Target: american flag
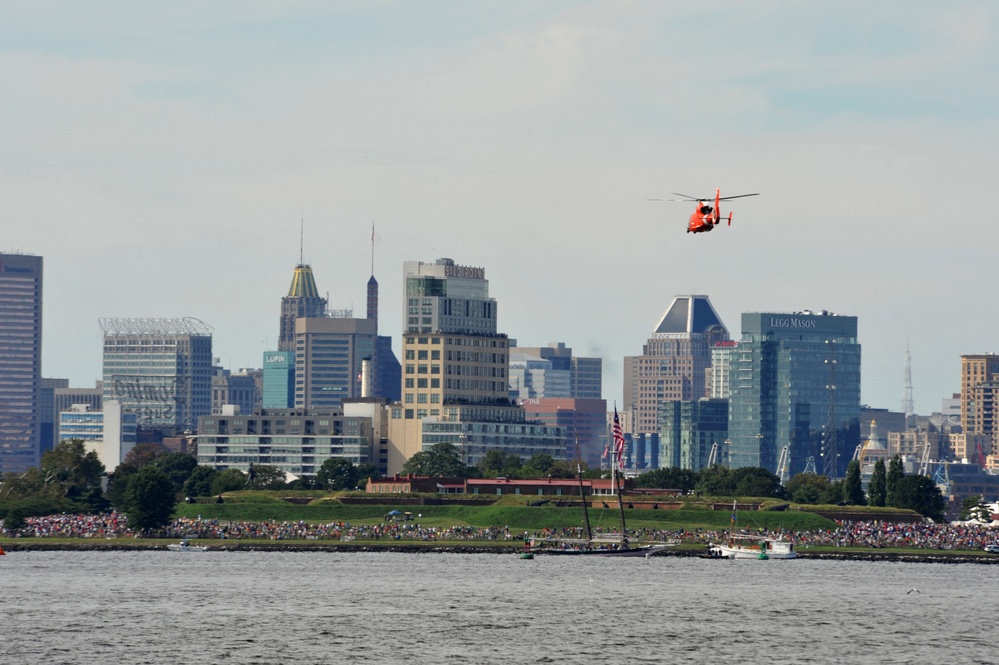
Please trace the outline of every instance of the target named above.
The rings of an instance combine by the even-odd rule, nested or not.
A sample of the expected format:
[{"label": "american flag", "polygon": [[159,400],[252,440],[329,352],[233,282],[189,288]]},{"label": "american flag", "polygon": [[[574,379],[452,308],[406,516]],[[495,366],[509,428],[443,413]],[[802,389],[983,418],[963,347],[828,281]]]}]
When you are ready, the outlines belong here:
[{"label": "american flag", "polygon": [[615,405],[612,434],[613,433],[614,448],[620,469],[624,467],[624,453],[625,441]]}]

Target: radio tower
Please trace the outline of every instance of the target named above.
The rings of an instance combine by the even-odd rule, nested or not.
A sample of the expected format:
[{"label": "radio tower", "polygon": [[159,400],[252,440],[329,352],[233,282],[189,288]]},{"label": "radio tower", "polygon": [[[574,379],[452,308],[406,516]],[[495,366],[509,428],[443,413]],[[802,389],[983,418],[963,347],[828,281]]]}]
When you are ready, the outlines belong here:
[{"label": "radio tower", "polygon": [[910,418],[914,415],[914,410],[912,390],[911,365],[911,357],[908,338],[907,340],[906,359],[904,374],[904,394],[902,404],[902,410],[905,415],[905,419],[907,426]]}]

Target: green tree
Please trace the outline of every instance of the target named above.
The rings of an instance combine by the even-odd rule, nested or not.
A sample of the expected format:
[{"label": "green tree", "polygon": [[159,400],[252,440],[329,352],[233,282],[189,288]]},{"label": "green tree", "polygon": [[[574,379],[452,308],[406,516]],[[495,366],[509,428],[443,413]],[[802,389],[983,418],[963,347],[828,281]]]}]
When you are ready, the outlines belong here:
[{"label": "green tree", "polygon": [[732,473],[728,468],[718,464],[716,464],[700,471],[696,491],[702,494],[710,496],[733,496],[735,492],[735,482],[733,478]]},{"label": "green tree", "polygon": [[449,443],[437,443],[428,449],[414,454],[403,466],[404,473],[426,477],[441,477],[456,478],[469,477],[471,472],[464,462],[461,449]]},{"label": "green tree", "polygon": [[212,485],[219,472],[214,468],[207,466],[197,466],[193,470],[184,484],[182,490],[183,494],[190,497],[203,497],[213,495],[213,489]]},{"label": "green tree", "polygon": [[945,501],[939,489],[931,479],[922,475],[908,475],[902,477],[897,483],[895,493],[895,507],[914,510],[940,523],[944,518]]},{"label": "green tree", "polygon": [[822,502],[823,498],[829,490],[830,484],[827,476],[810,473],[799,473],[790,478],[786,486],[786,493],[794,503],[815,505]]},{"label": "green tree", "polygon": [[357,465],[358,479],[358,489],[365,489],[368,480],[377,480],[381,475],[377,467],[373,464],[369,462],[365,462]]},{"label": "green tree", "polygon": [[968,515],[968,519],[984,524],[990,524],[992,521],[992,515],[991,510],[985,503],[978,503],[977,505],[971,508]]},{"label": "green tree", "polygon": [[694,490],[698,482],[699,474],[693,470],[676,467],[654,469],[636,476],[636,486],[641,487],[680,490],[684,493]]},{"label": "green tree", "polygon": [[248,481],[246,485],[246,489],[261,490],[274,490],[285,489],[287,475],[283,470],[276,466],[272,465],[266,465],[256,464],[252,466],[252,473],[248,474]]},{"label": "green tree", "polygon": [[744,467],[732,471],[730,475],[731,481],[734,486],[732,495],[737,496],[764,497],[783,497],[783,490],[778,476],[761,467]]},{"label": "green tree", "polygon": [[230,468],[219,472],[212,482],[212,494],[220,495],[226,492],[236,491],[244,489],[247,483],[247,475],[238,469]]},{"label": "green tree", "polygon": [[101,479],[105,470],[95,451],[87,452],[82,440],[75,439],[60,442],[51,450],[44,453],[41,459],[42,495],[55,497],[62,496],[78,501],[95,488],[100,489]]},{"label": "green tree", "polygon": [[523,465],[519,474],[526,478],[539,478],[546,477],[548,473],[555,463],[555,459],[550,455],[543,453],[534,453]]},{"label": "green tree", "polygon": [[43,484],[43,479],[40,468],[33,467],[22,473],[8,472],[2,479],[0,486],[0,501],[6,501],[27,498],[39,493]]},{"label": "green tree", "polygon": [[819,503],[833,505],[846,505],[843,498],[845,481],[841,479],[835,481],[831,481],[827,490],[822,495]]},{"label": "green tree", "polygon": [[124,462],[132,466],[138,470],[143,467],[154,462],[156,458],[169,452],[165,446],[157,443],[141,443],[134,446],[126,455]]},{"label": "green tree", "polygon": [[545,473],[544,477],[563,479],[576,478],[581,470],[583,478],[601,478],[601,473],[600,469],[592,470],[584,463],[573,460],[555,460]]},{"label": "green tree", "polygon": [[8,509],[3,518],[4,528],[9,530],[22,529],[26,524],[24,511],[20,506],[14,505]]},{"label": "green tree", "polygon": [[898,504],[897,492],[898,484],[905,475],[901,459],[899,455],[895,455],[890,462],[886,477],[886,500],[885,505],[891,507],[900,507]]},{"label": "green tree", "polygon": [[340,458],[329,458],[323,462],[316,476],[317,483],[321,488],[329,491],[350,490],[356,489],[359,478],[358,468],[348,459]]},{"label": "green tree", "polygon": [[847,464],[846,476],[843,488],[844,489],[843,500],[849,505],[866,505],[867,502],[862,487],[860,472],[860,463],[856,460],[852,460]]},{"label": "green tree", "polygon": [[959,515],[960,520],[965,521],[975,521],[986,524],[992,522],[991,512],[988,506],[983,503],[981,495],[974,495],[963,499]]},{"label": "green tree", "polygon": [[494,448],[487,450],[483,458],[476,466],[482,475],[487,478],[502,477],[515,478],[519,476],[519,470],[523,465],[523,461],[518,455]]},{"label": "green tree", "polygon": [[146,532],[161,528],[168,524],[176,505],[176,495],[173,484],[167,474],[155,466],[147,465],[134,474],[129,480],[125,493],[126,515],[130,528],[138,532]]},{"label": "green tree", "polygon": [[169,477],[175,488],[175,492],[180,493],[183,491],[183,487],[193,471],[198,467],[197,459],[190,454],[178,452],[167,452],[167,453],[156,456],[152,463],[155,466],[161,469]]},{"label": "green tree", "polygon": [[134,465],[123,462],[117,466],[113,472],[108,475],[108,482],[106,494],[111,503],[119,512],[123,512],[126,508],[126,499],[125,495],[129,480],[138,470]]},{"label": "green tree", "polygon": [[878,459],[875,463],[871,478],[869,482],[868,491],[868,502],[870,506],[882,507],[886,505],[886,468],[883,459]]}]

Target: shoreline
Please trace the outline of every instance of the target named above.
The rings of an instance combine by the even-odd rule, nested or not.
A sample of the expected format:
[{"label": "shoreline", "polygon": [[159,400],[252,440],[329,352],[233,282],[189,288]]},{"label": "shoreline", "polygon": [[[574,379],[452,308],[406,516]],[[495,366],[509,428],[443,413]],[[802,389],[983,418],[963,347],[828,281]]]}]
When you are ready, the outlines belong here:
[{"label": "shoreline", "polygon": [[[246,542],[233,541],[223,544],[208,544],[208,552],[278,552],[301,553],[306,552],[353,553],[462,554],[518,554],[523,548],[518,545],[495,545],[491,544],[473,545],[457,543],[407,544],[342,543]],[[946,551],[909,553],[894,551],[889,552],[873,550],[844,552],[798,550],[798,559],[873,562],[928,563],[999,565],[999,556],[986,553],[950,552]],[[42,539],[10,540],[0,544],[7,553],[38,552],[112,552],[167,551],[168,542],[156,543],[147,541],[132,543],[124,540],[96,541],[87,539],[80,542],[46,542]],[[658,551],[654,557],[703,558],[703,550],[699,548],[680,548]]]}]

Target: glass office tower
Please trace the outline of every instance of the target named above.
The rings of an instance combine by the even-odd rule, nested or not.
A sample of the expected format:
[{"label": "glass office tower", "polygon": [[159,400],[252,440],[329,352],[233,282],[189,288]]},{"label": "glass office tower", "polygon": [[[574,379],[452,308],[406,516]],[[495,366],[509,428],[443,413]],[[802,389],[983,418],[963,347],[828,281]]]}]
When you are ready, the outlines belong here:
[{"label": "glass office tower", "polygon": [[120,400],[123,410],[136,414],[140,428],[161,430],[170,435],[196,429],[199,416],[211,414],[211,384],[213,373],[211,328],[196,318],[178,319],[100,319],[104,337],[103,372],[103,400]]},{"label": "glass office tower", "polygon": [[731,357],[729,419],[730,459],[733,468],[758,466],[776,472],[782,449],[788,447],[790,475],[807,470],[841,478],[859,440],[860,380],[861,348],[857,341],[857,317],[805,312],[791,314],[747,313],[742,314],[742,337]]},{"label": "glass office tower", "polygon": [[21,473],[40,464],[42,292],[43,260],[38,256],[0,253],[0,475],[11,472]]}]

